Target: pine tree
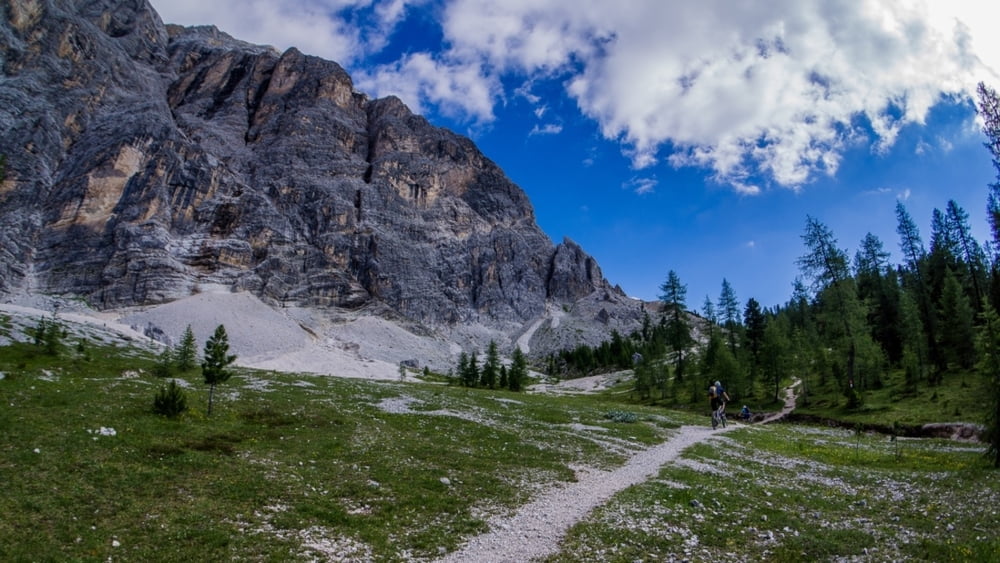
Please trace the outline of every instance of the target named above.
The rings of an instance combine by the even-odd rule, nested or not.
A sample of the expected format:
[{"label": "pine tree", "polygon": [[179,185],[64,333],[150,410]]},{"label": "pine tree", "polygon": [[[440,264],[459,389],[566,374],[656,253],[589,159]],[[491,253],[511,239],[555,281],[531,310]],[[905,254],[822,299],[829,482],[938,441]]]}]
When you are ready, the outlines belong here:
[{"label": "pine tree", "polygon": [[718,321],[718,317],[713,303],[710,296],[706,295],[702,310],[703,317],[704,317],[708,324],[709,336],[713,335]]},{"label": "pine tree", "polygon": [[[839,381],[843,387],[853,389],[857,375],[859,347],[866,344],[865,339],[870,340],[870,331],[866,325],[867,313],[863,304],[858,298],[854,279],[850,277],[846,252],[836,246],[837,241],[828,227],[809,215],[805,233],[802,237],[808,252],[797,260],[804,275],[813,279],[813,286],[817,292],[817,301],[826,321],[824,325],[827,345],[840,350],[846,366],[846,381]],[[857,380],[861,388],[865,389],[866,377]],[[869,375],[861,371],[862,376]]]},{"label": "pine tree", "polygon": [[751,397],[761,368],[761,354],[763,346],[766,323],[766,318],[759,304],[754,298],[750,298],[747,302],[744,313],[744,348],[747,361],[749,365],[749,374],[743,392]]},{"label": "pine tree", "polygon": [[674,363],[675,371],[674,375],[675,383],[680,383],[684,380],[685,354],[688,348],[693,342],[685,315],[685,301],[687,289],[681,282],[675,271],[670,270],[667,279],[660,287],[661,292],[660,299],[663,303],[666,322],[667,340],[669,346],[674,355]]},{"label": "pine tree", "polygon": [[466,378],[469,372],[468,366],[469,362],[469,356],[463,351],[459,355],[458,364],[456,370],[458,379],[461,384],[466,387],[470,387],[469,383]]},{"label": "pine tree", "polygon": [[204,351],[204,357],[201,367],[205,383],[210,386],[210,390],[208,406],[208,416],[212,413],[214,390],[216,385],[225,382],[231,377],[232,373],[227,367],[235,361],[236,355],[228,355],[229,349],[228,337],[223,325],[219,325],[206,343]]},{"label": "pine tree", "polygon": [[766,382],[772,386],[773,392],[773,400],[778,401],[781,381],[788,376],[790,360],[790,344],[784,329],[779,324],[787,322],[787,318],[783,321],[773,319],[766,324],[762,338],[760,357],[762,372],[766,378]]},{"label": "pine tree", "polygon": [[974,312],[956,277],[948,270],[944,280],[939,314],[941,331],[940,336],[941,340],[940,344],[946,362],[966,370],[972,368],[975,364],[975,349]]},{"label": "pine tree", "polygon": [[467,387],[476,387],[480,382],[480,375],[478,361],[478,356],[476,351],[473,351],[469,358],[466,370],[463,375],[463,380]]},{"label": "pine tree", "polygon": [[904,289],[910,291],[917,306],[923,328],[922,332],[926,340],[927,366],[940,364],[936,337],[937,331],[936,322],[937,316],[933,310],[929,284],[925,271],[928,262],[927,254],[915,223],[901,202],[897,201],[896,208],[897,224],[897,232],[900,236],[900,249],[904,258],[904,267],[901,281]]},{"label": "pine tree", "polygon": [[495,341],[491,340],[488,346],[486,359],[480,374],[481,378],[480,383],[482,387],[490,389],[495,389],[497,385],[500,363],[498,350]]},{"label": "pine tree", "polygon": [[979,369],[987,378],[986,387],[987,409],[984,417],[985,423],[984,438],[988,445],[986,456],[992,459],[995,468],[1000,468],[1000,318],[996,311],[989,309],[983,313],[983,321],[979,334],[979,343],[980,359]]},{"label": "pine tree", "polygon": [[974,308],[978,312],[982,310],[982,302],[985,294],[986,276],[986,258],[983,249],[972,233],[968,213],[953,200],[949,200],[946,209],[946,213],[952,233],[962,274],[965,279],[961,280]]},{"label": "pine tree", "polygon": [[527,361],[525,356],[519,347],[515,347],[512,356],[512,360],[511,367],[508,373],[508,388],[512,391],[521,391],[525,382],[527,381],[528,374]]},{"label": "pine tree", "polygon": [[197,350],[195,337],[191,325],[187,325],[185,330],[175,352],[175,357],[177,368],[182,373],[190,371],[195,368],[197,360]]},{"label": "pine tree", "polygon": [[897,364],[902,356],[902,345],[899,330],[899,294],[898,277],[889,264],[889,252],[884,250],[882,242],[869,232],[862,241],[859,249],[855,255],[854,268],[856,282],[860,298],[870,306],[868,320],[872,336],[880,345],[892,364]]},{"label": "pine tree", "polygon": [[722,325],[727,331],[730,352],[735,356],[736,352],[736,344],[740,338],[738,338],[740,313],[738,300],[734,291],[728,280],[724,278],[722,282],[722,287],[718,305],[719,315]]},{"label": "pine tree", "polygon": [[915,392],[919,381],[924,380],[928,367],[929,360],[925,336],[920,318],[919,308],[911,292],[904,290],[900,296],[900,323],[899,328],[902,336],[903,346],[904,390],[908,392]]},{"label": "pine tree", "polygon": [[154,398],[153,410],[157,414],[171,418],[175,418],[187,410],[187,400],[184,391],[172,379],[166,387],[161,386]]},{"label": "pine tree", "polygon": [[174,363],[173,349],[165,346],[161,353],[157,357],[157,359],[153,367],[153,372],[154,376],[164,378],[171,377]]}]

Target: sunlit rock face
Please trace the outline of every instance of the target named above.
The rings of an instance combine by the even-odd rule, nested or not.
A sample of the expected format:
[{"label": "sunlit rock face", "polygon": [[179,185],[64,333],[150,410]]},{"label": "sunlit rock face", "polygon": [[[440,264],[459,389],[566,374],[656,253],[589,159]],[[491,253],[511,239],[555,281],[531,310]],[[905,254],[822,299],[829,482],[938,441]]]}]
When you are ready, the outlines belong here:
[{"label": "sunlit rock face", "polygon": [[236,40],[212,27],[166,27],[148,3],[140,0],[13,0],[0,7],[0,151],[6,163],[0,190],[0,294],[28,291],[75,295],[102,309],[157,303],[192,294],[200,284],[224,284],[254,293],[277,306],[371,308],[429,325],[475,322],[515,329],[559,303],[564,308],[598,292],[605,324],[625,309],[631,323],[635,307],[604,280],[595,261],[571,241],[556,245],[538,228],[527,196],[468,139],[431,125],[395,98],[372,99],[354,90],[350,76],[337,64],[290,49],[284,53]]}]

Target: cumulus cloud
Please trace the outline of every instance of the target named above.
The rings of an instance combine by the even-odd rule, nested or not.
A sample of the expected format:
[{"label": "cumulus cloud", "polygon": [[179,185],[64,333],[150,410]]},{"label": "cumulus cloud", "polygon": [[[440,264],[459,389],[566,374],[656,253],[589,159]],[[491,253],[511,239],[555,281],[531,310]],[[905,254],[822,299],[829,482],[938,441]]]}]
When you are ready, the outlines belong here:
[{"label": "cumulus cloud", "polygon": [[769,183],[798,189],[817,175],[836,173],[845,148],[863,140],[876,152],[888,150],[906,124],[920,124],[943,96],[972,96],[977,81],[1000,82],[1000,49],[988,3],[972,0],[898,2],[887,0],[781,0],[749,4],[715,0],[692,2],[574,0],[442,0],[429,6],[439,18],[443,42],[434,52],[406,52],[388,64],[368,65],[365,58],[385,47],[409,9],[417,9],[430,0],[240,0],[154,0],[166,20],[186,23],[213,22],[237,37],[280,47],[296,44],[301,50],[337,60],[349,68],[359,88],[374,95],[397,94],[417,112],[432,108],[448,115],[485,123],[494,119],[493,107],[507,99],[503,81],[511,79],[522,85],[509,92],[546,111],[530,86],[543,80],[561,84],[583,115],[595,121],[604,137],[618,142],[637,170],[665,162],[673,165],[703,167],[741,193],[755,194]]},{"label": "cumulus cloud", "polygon": [[281,50],[294,46],[306,53],[321,56],[346,65],[384,46],[388,35],[402,14],[402,0],[383,2],[370,15],[371,25],[363,30],[352,23],[347,16],[353,12],[370,7],[370,0],[298,0],[283,2],[266,0],[151,0],[153,5],[165,23],[188,25],[214,24],[223,31],[241,40],[274,46]]},{"label": "cumulus cloud", "polygon": [[757,193],[761,187],[747,178],[760,175],[780,185],[795,187],[806,183],[816,174],[835,174],[845,147],[856,139],[863,125],[871,129],[873,151],[883,151],[892,145],[904,124],[923,122],[929,109],[946,94],[969,95],[978,79],[996,76],[995,52],[988,28],[973,29],[991,20],[974,3],[903,3],[868,0],[831,2],[786,0],[748,6],[719,1],[668,4],[657,0],[610,3],[597,0],[514,0],[498,3],[491,0],[457,0],[448,4],[443,26],[454,51],[486,60],[494,71],[566,76],[567,91],[584,114],[597,121],[604,137],[619,140],[636,169],[651,166],[665,158],[672,164],[708,167],[718,179],[745,193]]}]

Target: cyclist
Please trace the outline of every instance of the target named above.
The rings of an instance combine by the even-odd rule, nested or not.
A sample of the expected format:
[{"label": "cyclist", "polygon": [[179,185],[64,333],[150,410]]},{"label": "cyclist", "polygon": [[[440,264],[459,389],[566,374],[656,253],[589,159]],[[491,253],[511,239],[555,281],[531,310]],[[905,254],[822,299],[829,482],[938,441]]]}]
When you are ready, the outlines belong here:
[{"label": "cyclist", "polygon": [[720,381],[717,381],[709,387],[709,392],[710,404],[712,411],[712,424],[714,430],[720,422],[725,428],[725,405],[730,399]]}]

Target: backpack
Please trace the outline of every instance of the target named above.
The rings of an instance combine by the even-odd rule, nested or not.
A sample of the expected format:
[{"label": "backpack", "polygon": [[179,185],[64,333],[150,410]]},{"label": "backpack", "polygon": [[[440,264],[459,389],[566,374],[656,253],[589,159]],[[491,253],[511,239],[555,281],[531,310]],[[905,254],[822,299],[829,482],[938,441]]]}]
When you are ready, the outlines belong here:
[{"label": "backpack", "polygon": [[709,388],[709,398],[714,399],[720,396],[720,392],[719,391],[715,385],[711,385]]}]

